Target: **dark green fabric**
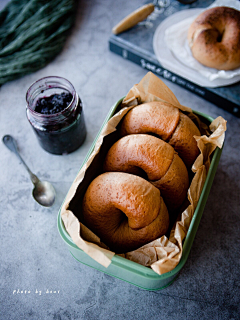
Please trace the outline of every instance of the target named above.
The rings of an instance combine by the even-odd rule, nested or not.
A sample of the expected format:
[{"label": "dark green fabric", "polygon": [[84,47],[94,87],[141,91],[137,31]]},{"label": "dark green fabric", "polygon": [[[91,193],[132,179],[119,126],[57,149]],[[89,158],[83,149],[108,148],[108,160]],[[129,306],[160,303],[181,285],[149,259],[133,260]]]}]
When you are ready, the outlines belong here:
[{"label": "dark green fabric", "polygon": [[24,75],[35,71],[43,67],[53,59],[63,48],[69,29],[73,26],[76,8],[74,0],[12,0],[7,5],[0,13],[0,85],[9,81],[20,77]]}]

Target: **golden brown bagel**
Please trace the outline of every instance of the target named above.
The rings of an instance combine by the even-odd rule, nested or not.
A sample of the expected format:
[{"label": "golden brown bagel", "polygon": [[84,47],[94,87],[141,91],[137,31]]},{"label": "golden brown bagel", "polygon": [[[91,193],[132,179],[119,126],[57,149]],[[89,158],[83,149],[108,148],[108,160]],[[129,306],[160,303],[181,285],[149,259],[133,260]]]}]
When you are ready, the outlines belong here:
[{"label": "golden brown bagel", "polygon": [[220,70],[232,70],[240,67],[240,11],[227,7],[214,7],[201,13],[190,26],[188,33],[188,42],[194,58],[204,65],[213,68]]},{"label": "golden brown bagel", "polygon": [[162,236],[167,232],[169,224],[169,218],[167,209],[161,196],[159,190],[147,181],[137,176],[125,173],[112,172],[102,174],[93,180],[89,186],[84,196],[83,203],[83,216],[85,225],[91,230],[112,250],[117,253],[125,253],[136,249],[149,242]]},{"label": "golden brown bagel", "polygon": [[172,145],[175,150],[184,162],[188,169],[191,167],[199,153],[199,151],[194,135],[199,136],[201,135],[198,129],[189,117],[185,115],[177,108],[169,105],[168,103],[154,101],[153,102],[145,103],[137,106],[130,110],[124,118],[121,127],[121,132],[122,136],[139,133],[144,133],[157,135],[160,138]]},{"label": "golden brown bagel", "polygon": [[122,138],[113,145],[108,152],[104,164],[104,171],[111,172],[124,172],[136,174],[141,174],[141,170],[139,173],[139,168],[147,174],[147,179],[159,189],[167,207],[171,212],[180,207],[186,197],[189,184],[188,172],[183,162],[170,145],[160,139],[150,135],[142,134],[138,134],[134,135],[129,135]]}]

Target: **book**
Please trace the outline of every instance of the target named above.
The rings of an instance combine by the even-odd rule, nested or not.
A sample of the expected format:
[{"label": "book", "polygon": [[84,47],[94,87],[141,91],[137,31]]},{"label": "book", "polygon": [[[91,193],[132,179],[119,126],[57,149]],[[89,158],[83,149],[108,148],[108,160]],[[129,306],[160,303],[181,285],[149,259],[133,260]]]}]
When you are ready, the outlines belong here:
[{"label": "book", "polygon": [[240,118],[240,82],[235,83],[227,86],[214,88],[203,87],[196,84],[187,79],[168,70],[162,66],[154,54],[153,45],[153,36],[157,27],[168,15],[181,10],[185,10],[189,8],[202,8],[207,7],[214,1],[208,0],[197,1],[190,5],[185,5],[175,0],[168,0],[164,1],[159,1],[165,6],[156,5],[157,10],[154,11],[155,16],[149,20],[148,19],[132,28],[118,35],[112,34],[109,39],[109,50],[114,53],[137,64],[143,68],[154,73],[159,76],[164,78],[188,90],[223,109]]}]

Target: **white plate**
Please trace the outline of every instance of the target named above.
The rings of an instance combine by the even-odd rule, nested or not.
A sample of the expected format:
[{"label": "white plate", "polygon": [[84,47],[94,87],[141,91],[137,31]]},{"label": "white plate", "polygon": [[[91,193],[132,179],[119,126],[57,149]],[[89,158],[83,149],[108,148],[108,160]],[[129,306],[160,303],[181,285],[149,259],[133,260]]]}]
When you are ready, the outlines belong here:
[{"label": "white plate", "polygon": [[[191,68],[186,65],[179,60],[167,46],[165,42],[165,32],[168,28],[177,23],[181,22],[181,21],[190,17],[194,18],[201,13],[204,9],[193,9],[183,10],[172,15],[165,19],[157,28],[154,34],[153,41],[153,48],[156,56],[162,66],[168,70],[184,78],[189,80],[198,85],[204,87],[209,87],[213,88],[215,87],[226,86],[240,81],[240,77],[239,75],[229,79],[223,79],[219,78],[212,81],[208,80],[205,76],[201,75],[198,71]],[[201,67],[205,68],[202,64]],[[210,68],[206,67],[206,70]],[[186,36],[187,39],[187,33]]]}]

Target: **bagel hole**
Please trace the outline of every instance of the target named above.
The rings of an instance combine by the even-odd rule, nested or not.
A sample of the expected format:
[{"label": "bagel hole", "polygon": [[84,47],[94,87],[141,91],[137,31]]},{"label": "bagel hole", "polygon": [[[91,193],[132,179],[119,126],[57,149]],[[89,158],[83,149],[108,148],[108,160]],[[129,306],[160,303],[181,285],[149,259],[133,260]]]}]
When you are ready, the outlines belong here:
[{"label": "bagel hole", "polygon": [[136,165],[133,169],[132,167],[132,172],[130,172],[130,173],[138,176],[148,181],[149,180],[146,172],[141,168],[137,166]]},{"label": "bagel hole", "polygon": [[[164,139],[159,135],[155,133],[151,132],[145,133],[147,134],[155,137],[159,139],[168,143],[171,139],[175,131],[173,132],[171,133],[172,134],[168,136],[167,139]],[[176,128],[175,129],[176,131],[177,128],[180,124],[181,118],[180,118]]]},{"label": "bagel hole", "polygon": [[223,32],[218,34],[217,41],[217,42],[221,42],[223,37],[224,31]]},{"label": "bagel hole", "polygon": [[113,231],[114,233],[117,232],[117,231],[122,224],[128,224],[128,218],[124,212],[122,210],[118,209],[119,210],[118,217],[119,218],[115,219],[115,226],[113,227]]},{"label": "bagel hole", "polygon": [[158,134],[151,132],[147,132],[149,133],[145,133],[147,134],[155,137],[162,140],[161,136],[158,135]]}]

